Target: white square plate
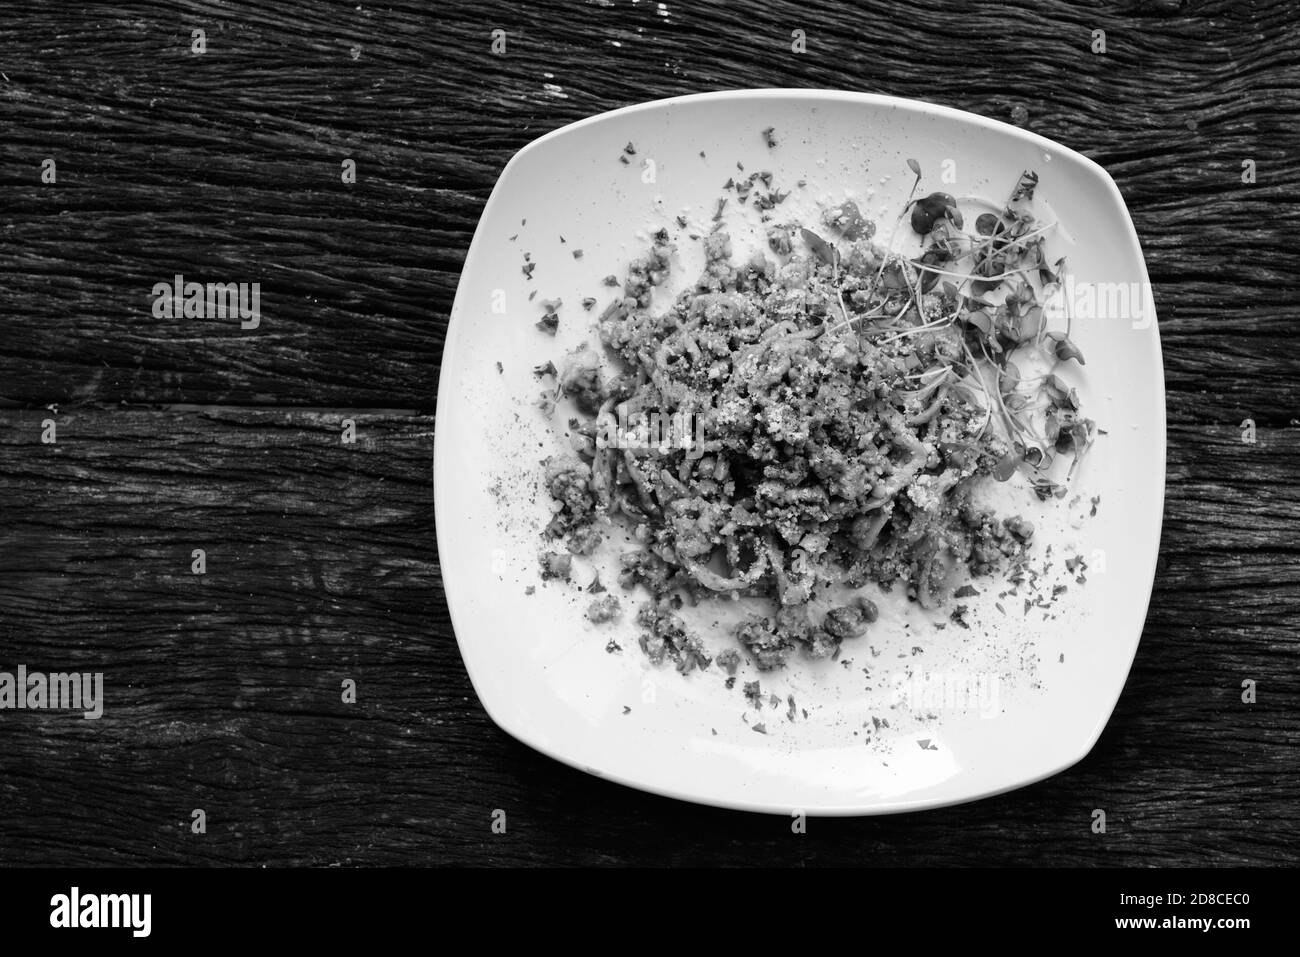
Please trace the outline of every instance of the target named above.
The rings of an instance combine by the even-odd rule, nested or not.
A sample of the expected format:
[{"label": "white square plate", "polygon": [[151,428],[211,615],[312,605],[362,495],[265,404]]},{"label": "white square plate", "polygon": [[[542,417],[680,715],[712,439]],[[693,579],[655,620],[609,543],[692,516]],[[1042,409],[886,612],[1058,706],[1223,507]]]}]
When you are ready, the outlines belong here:
[{"label": "white square plate", "polygon": [[[758,90],[681,97],[603,114],[542,136],[511,159],[489,199],[464,266],[447,333],[438,398],[435,464],[436,516],[442,573],[457,639],[475,690],[495,723],[526,744],[575,767],[647,791],[719,806],[780,813],[873,814],[940,806],[996,794],[1059,773],[1088,754],[1113,710],[1139,642],[1153,582],[1163,506],[1166,419],[1161,354],[1145,263],[1127,209],[1112,179],[1096,163],[1037,135],[971,114],[913,101],[845,92]],[[600,283],[647,249],[652,231],[667,226],[681,250],[674,291],[697,276],[702,257],[688,233],[707,234],[724,181],[745,171],[771,170],[775,185],[793,191],[777,217],[808,216],[851,196],[886,236],[912,185],[906,159],[920,161],[923,190],[975,197],[1002,203],[1023,169],[1038,171],[1040,207],[1060,224],[1046,243],[1051,259],[1068,254],[1077,298],[1087,289],[1134,291],[1136,298],[1076,317],[1073,334],[1088,364],[1069,373],[1087,413],[1103,430],[1066,499],[1040,503],[1018,477],[995,490],[1007,515],[1016,510],[1037,523],[1035,564],[1049,564],[1035,586],[1006,596],[1006,585],[979,581],[963,627],[891,595],[876,595],[882,616],[866,638],[846,643],[839,662],[795,658],[783,673],[759,673],[747,662],[732,690],[717,667],[684,675],[649,663],[638,647],[631,613],[639,601],[618,588],[606,553],[602,575],[628,611],[621,624],[594,626],[585,619],[586,584],[599,569],[575,561],[575,583],[539,581],[537,557],[550,506],[539,480],[541,458],[566,449],[563,408],[553,429],[534,403],[544,386],[531,370],[594,337],[594,318],[615,292]],[[735,643],[726,626],[736,613],[706,607],[691,620],[714,653]],[[755,212],[731,199],[725,221],[738,246],[757,248]],[[558,337],[537,330],[543,299],[563,299]],[[1082,585],[1062,562],[1077,555],[1089,565]],[[765,702],[756,708],[740,689],[757,678]],[[1044,607],[1031,604],[1060,584],[1067,587]],[[590,313],[578,306],[585,295],[600,300]],[[777,145],[769,148],[761,131],[771,126]]]}]

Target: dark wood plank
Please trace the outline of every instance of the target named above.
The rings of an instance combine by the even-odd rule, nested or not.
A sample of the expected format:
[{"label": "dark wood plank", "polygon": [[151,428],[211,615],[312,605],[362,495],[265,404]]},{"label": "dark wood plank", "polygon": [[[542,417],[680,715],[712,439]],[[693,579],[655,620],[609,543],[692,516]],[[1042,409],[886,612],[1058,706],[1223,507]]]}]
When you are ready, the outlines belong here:
[{"label": "dark wood plank", "polygon": [[[6,335],[0,343],[0,399],[16,405],[99,401],[264,403],[433,408],[443,328],[472,229],[497,173],[513,151],[544,131],[599,111],[658,96],[715,88],[774,85],[848,87],[929,99],[1006,120],[1022,108],[1024,124],[1102,161],[1120,182],[1144,242],[1165,332],[1172,421],[1289,420],[1298,353],[1273,347],[1297,319],[1292,235],[1300,221],[1300,142],[1294,106],[1300,85],[1300,23],[1285,0],[1254,5],[1178,3],[1079,8],[1067,4],[983,5],[964,11],[934,0],[902,10],[830,4],[733,4],[716,1],[667,8],[494,3],[437,13],[424,6],[233,9],[151,3],[18,14],[0,27],[10,57],[0,89],[7,129],[0,180],[5,185]],[[217,321],[153,319],[148,289],[176,274],[264,284],[266,323],[253,333]],[[38,183],[44,156],[60,163],[56,186]],[[208,53],[190,53],[192,26],[207,28]],[[345,156],[360,164],[356,186],[339,181]],[[507,30],[507,54],[492,56],[489,33]],[[807,31],[808,53],[790,52],[791,29]],[[1107,54],[1088,50],[1094,28],[1107,31]],[[1241,160],[1257,162],[1258,183],[1241,183]],[[957,54],[973,57],[978,67],[952,68]]]},{"label": "dark wood plank", "polygon": [[[18,8],[0,22],[0,443],[0,664],[52,662],[106,671],[108,701],[102,721],[6,711],[0,767],[0,863],[138,863],[1165,864],[1300,863],[1297,686],[1300,682],[1300,505],[1294,238],[1300,219],[1300,17],[1286,0],[1146,0],[1106,5],[776,2],[624,3],[447,3],[218,5],[148,2]],[[1158,584],[1127,691],[1093,755],[1061,776],[993,801],[905,818],[815,821],[801,838],[781,819],[685,806],[611,785],[563,767],[505,738],[478,706],[454,645],[437,563],[430,474],[438,361],[458,272],[481,208],[509,155],[539,134],[605,109],[697,90],[762,86],[845,88],[912,96],[1023,124],[1099,160],[1118,180],[1145,246],[1162,327],[1170,414],[1168,496]],[[175,275],[263,283],[263,326],[153,319],[149,289]],[[353,416],[361,441],[343,447],[338,423]],[[189,833],[192,808],[208,810],[208,834]],[[58,420],[58,445],[38,441],[44,417]],[[208,53],[189,53],[191,28],[207,30]],[[508,810],[509,834],[490,833],[492,809]],[[492,56],[489,32],[507,30],[508,54]],[[39,183],[44,157],[57,159],[58,184]],[[208,551],[208,574],[189,573],[194,547]],[[358,183],[340,182],[342,158],[358,161]],[[358,703],[339,700],[343,677],[358,681]],[[1090,833],[1092,809],[1107,810],[1108,833]],[[1242,444],[1238,423],[1254,418],[1259,442]],[[790,52],[790,30],[807,31],[808,53]],[[1106,30],[1108,53],[1088,51],[1093,29]],[[1245,678],[1259,682],[1256,705],[1239,700]],[[1257,162],[1258,182],[1241,182],[1242,160]]]},{"label": "dark wood plank", "polygon": [[[1237,430],[1174,429],[1164,567],[1136,664],[1117,712],[1093,755],[1066,774],[1005,798],[947,811],[886,820],[814,821],[807,837],[794,837],[783,819],[702,809],[644,795],[569,770],[513,742],[491,724],[472,694],[439,591],[431,490],[432,420],[422,415],[220,409],[60,412],[56,446],[39,443],[41,412],[0,414],[0,663],[105,671],[105,717],[92,723],[57,713],[8,712],[0,775],[4,834],[0,862],[352,863],[720,863],[745,860],[784,863],[1270,863],[1300,860],[1296,696],[1300,689],[1300,498],[1293,481],[1300,429],[1264,430],[1257,445],[1242,448]],[[208,812],[208,834],[189,834],[189,812],[199,806]],[[339,683],[347,676],[358,682],[358,704],[342,704]],[[339,423],[354,417],[359,442],[341,445]],[[494,808],[508,811],[508,835],[489,832]],[[1258,681],[1258,703],[1240,703],[1241,679]],[[191,574],[191,549],[207,550],[207,575]],[[1091,811],[1107,810],[1108,834],[1090,833]]]}]

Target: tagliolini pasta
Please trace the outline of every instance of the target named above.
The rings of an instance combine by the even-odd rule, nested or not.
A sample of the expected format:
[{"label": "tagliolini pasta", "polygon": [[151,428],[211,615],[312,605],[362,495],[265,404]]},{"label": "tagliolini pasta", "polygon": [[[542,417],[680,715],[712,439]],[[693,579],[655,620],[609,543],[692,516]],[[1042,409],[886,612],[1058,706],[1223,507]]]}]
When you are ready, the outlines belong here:
[{"label": "tagliolini pasta", "polygon": [[[943,606],[957,586],[1023,556],[1034,527],[1018,516],[1000,518],[978,502],[981,483],[1025,470],[1043,498],[1064,490],[1046,475],[1045,455],[1085,449],[1093,428],[1054,374],[1041,377],[1035,393],[1050,389],[1046,406],[1029,410],[1025,395],[1011,355],[1032,347],[1063,362],[1061,340],[1046,331],[1040,296],[1057,277],[1042,258],[1041,229],[1022,205],[1033,195],[1024,178],[993,227],[981,216],[978,236],[965,235],[955,201],[939,193],[910,204],[912,226],[930,245],[918,260],[892,254],[873,240],[875,229],[850,201],[828,212],[820,226],[832,239],[793,224],[767,224],[765,252],[735,262],[730,235],[720,226],[702,239],[706,264],[697,282],[661,312],[652,308],[651,292],[668,277],[676,251],[665,229],[629,270],[620,295],[598,317],[603,350],[579,349],[556,372],[556,392],[573,398],[580,415],[568,422],[575,452],[546,462],[545,484],[558,509],[545,534],[579,555],[597,549],[608,523],[623,523],[642,546],[621,556],[623,587],[647,589],[650,601],[638,616],[644,649],[657,661],[670,656],[682,671],[711,662],[700,641],[687,633],[675,613],[682,603],[756,596],[769,601],[769,613],[743,621],[735,636],[760,669],[780,667],[797,651],[823,658],[866,630],[877,611],[865,597],[814,614],[818,596],[834,586],[900,588],[926,608]],[[720,662],[734,671],[735,653]]]}]

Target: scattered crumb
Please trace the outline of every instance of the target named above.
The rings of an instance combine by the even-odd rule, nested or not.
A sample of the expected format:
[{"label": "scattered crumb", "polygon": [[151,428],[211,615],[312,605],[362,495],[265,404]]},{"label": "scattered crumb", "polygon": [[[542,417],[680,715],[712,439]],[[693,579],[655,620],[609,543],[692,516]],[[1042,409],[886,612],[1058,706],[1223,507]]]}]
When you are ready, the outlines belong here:
[{"label": "scattered crumb", "polygon": [[567,553],[552,551],[547,551],[539,553],[539,562],[541,566],[541,576],[544,581],[555,578],[568,579],[571,573],[572,556]]},{"label": "scattered crumb", "polygon": [[606,595],[592,601],[588,606],[586,613],[587,618],[594,623],[603,623],[618,619],[622,613],[622,608],[618,598],[612,595]]},{"label": "scattered crumb", "polygon": [[718,654],[715,660],[719,667],[727,671],[729,675],[734,675],[741,661],[739,652],[734,648],[728,648]]}]

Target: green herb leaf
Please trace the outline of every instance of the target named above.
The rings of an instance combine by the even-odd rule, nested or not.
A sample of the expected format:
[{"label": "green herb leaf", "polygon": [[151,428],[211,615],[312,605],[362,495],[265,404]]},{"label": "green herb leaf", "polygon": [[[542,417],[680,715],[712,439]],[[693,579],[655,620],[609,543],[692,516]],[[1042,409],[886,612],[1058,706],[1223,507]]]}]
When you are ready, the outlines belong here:
[{"label": "green herb leaf", "polygon": [[1057,358],[1063,361],[1074,359],[1081,365],[1086,364],[1081,350],[1064,334],[1057,332],[1047,334],[1054,342],[1053,351]]},{"label": "green herb leaf", "polygon": [[988,313],[981,309],[969,312],[966,317],[966,321],[980,330],[986,336],[990,335],[992,328],[992,320]]},{"label": "green herb leaf", "polygon": [[1000,375],[999,386],[1001,390],[1004,394],[1012,392],[1018,387],[1021,377],[1018,367],[1012,361],[1007,361]]},{"label": "green herb leaf", "polygon": [[1048,374],[1044,379],[1042,387],[1047,394],[1050,400],[1055,404],[1062,404],[1066,401],[1068,394],[1064,383],[1054,374]]},{"label": "green herb leaf", "polygon": [[1056,414],[1050,414],[1046,419],[1044,425],[1044,434],[1049,442],[1056,443],[1061,433],[1061,423]]},{"label": "green herb leaf", "polygon": [[1037,173],[1029,170],[1023,172],[1011,196],[1011,201],[1014,202],[1022,199],[1032,199],[1039,180]]},{"label": "green herb leaf", "polygon": [[819,260],[828,265],[835,265],[838,255],[834,248],[821,237],[805,228],[800,230],[802,236]]},{"label": "green herb leaf", "polygon": [[1019,317],[1017,329],[1017,341],[1022,343],[1036,340],[1041,332],[1043,323],[1043,309],[1035,304]]}]

